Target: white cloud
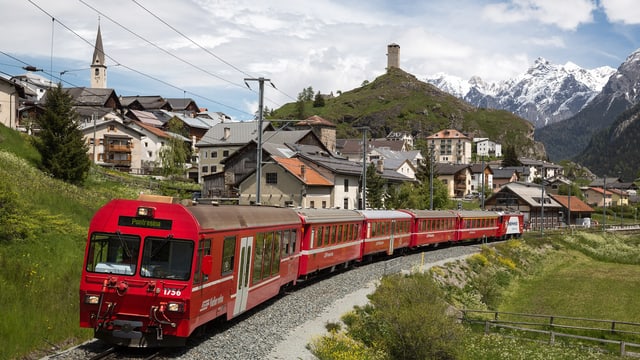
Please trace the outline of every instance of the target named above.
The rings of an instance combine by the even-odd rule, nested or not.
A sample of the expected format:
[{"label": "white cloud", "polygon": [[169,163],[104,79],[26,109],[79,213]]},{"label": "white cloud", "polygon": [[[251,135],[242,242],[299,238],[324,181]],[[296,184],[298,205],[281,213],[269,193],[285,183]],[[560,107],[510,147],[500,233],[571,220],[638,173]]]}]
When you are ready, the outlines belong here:
[{"label": "white cloud", "polygon": [[615,22],[620,22],[626,24],[640,24],[640,8],[638,5],[637,1],[631,0],[601,0],[601,5],[610,21]]},{"label": "white cloud", "polygon": [[483,13],[483,17],[491,21],[498,23],[515,23],[533,21],[556,26],[564,30],[575,30],[579,25],[593,21],[592,12],[597,8],[592,0],[512,0],[505,3],[496,3],[487,5],[484,9]]}]

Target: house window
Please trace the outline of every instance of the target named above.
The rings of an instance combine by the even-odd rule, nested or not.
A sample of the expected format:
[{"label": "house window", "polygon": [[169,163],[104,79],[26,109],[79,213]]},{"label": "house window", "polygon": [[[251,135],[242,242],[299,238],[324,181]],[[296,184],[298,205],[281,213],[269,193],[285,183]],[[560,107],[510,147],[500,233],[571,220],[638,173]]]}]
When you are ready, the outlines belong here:
[{"label": "house window", "polygon": [[218,154],[217,155],[217,151],[212,151],[211,154],[211,158],[217,158]]},{"label": "house window", "polygon": [[322,201],[322,208],[326,208],[326,201]]},{"label": "house window", "polygon": [[344,191],[347,192],[348,192],[348,190],[349,184],[348,179],[344,179]]},{"label": "house window", "polygon": [[115,131],[115,125],[110,125],[109,127],[109,131]]},{"label": "house window", "polygon": [[214,173],[218,172],[217,171],[217,166],[212,166],[211,168],[211,172]]},{"label": "house window", "polygon": [[310,208],[315,208],[315,201],[310,201]]},{"label": "house window", "polygon": [[229,152],[228,150],[224,150],[223,153],[223,157],[225,157],[225,158],[229,156]]},{"label": "house window", "polygon": [[203,166],[202,168],[202,172],[204,173],[208,173],[208,166]]},{"label": "house window", "polygon": [[277,184],[277,173],[273,172],[269,172],[271,173],[266,173],[266,183],[269,184]]},{"label": "house window", "polygon": [[208,154],[207,151],[203,151],[204,158],[207,159],[208,158]]},{"label": "house window", "polygon": [[349,209],[348,204],[349,206],[349,200],[348,198],[344,198],[343,201],[343,208],[345,209]]},{"label": "house window", "polygon": [[152,157],[152,152],[150,151],[147,152],[147,157],[150,158]]}]

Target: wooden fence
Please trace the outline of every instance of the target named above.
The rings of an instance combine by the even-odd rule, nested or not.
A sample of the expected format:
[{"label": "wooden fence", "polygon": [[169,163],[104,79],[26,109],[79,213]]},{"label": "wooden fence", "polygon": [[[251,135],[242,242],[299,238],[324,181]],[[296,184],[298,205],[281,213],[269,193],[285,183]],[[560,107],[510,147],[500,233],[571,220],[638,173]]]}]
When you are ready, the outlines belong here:
[{"label": "wooden fence", "polygon": [[[561,316],[519,313],[463,309],[461,321],[472,324],[484,324],[485,335],[492,331],[501,329],[547,336],[549,344],[555,344],[557,338],[564,338],[590,342],[597,344],[605,344],[618,345],[620,356],[629,356],[640,357],[640,344],[622,338],[640,339],[640,323],[614,320],[608,320]],[[583,333],[596,333],[602,336],[619,337],[616,339],[606,339],[602,337],[587,336],[569,333],[571,330]],[[638,349],[634,352],[628,351],[629,348]],[[469,314],[476,314],[474,317]]]}]

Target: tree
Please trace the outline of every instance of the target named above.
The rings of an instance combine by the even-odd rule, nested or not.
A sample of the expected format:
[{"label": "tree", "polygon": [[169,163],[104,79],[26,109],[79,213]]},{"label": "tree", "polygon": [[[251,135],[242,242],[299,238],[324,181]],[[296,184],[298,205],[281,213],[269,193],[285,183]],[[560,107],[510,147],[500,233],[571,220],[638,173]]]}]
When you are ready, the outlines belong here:
[{"label": "tree", "polygon": [[514,145],[507,145],[503,154],[502,166],[505,167],[516,166],[520,166],[522,165],[518,158]]},{"label": "tree", "polygon": [[39,116],[36,120],[41,130],[35,140],[35,146],[41,156],[43,170],[58,179],[74,184],[80,184],[84,181],[92,163],[87,155],[89,149],[88,145],[84,140],[82,131],[78,128],[77,119],[78,115],[73,108],[73,99],[67,92],[63,90],[61,84],[47,91],[46,100],[46,109],[43,115]]},{"label": "tree", "polygon": [[[162,163],[162,174],[165,176],[183,175],[185,170],[185,164],[189,156],[190,151],[187,145],[180,137],[172,135],[170,136],[167,144],[161,148],[159,153]],[[176,118],[172,118],[168,123],[168,131],[178,135],[182,135],[183,129],[182,122]]]},{"label": "tree", "polygon": [[324,107],[325,105],[325,101],[323,96],[321,95],[319,91],[318,91],[314,98],[313,107]]},{"label": "tree", "polygon": [[375,165],[371,163],[367,166],[366,175],[366,190],[367,204],[372,208],[383,208],[385,202],[386,194],[385,190],[386,182],[377,172]]}]

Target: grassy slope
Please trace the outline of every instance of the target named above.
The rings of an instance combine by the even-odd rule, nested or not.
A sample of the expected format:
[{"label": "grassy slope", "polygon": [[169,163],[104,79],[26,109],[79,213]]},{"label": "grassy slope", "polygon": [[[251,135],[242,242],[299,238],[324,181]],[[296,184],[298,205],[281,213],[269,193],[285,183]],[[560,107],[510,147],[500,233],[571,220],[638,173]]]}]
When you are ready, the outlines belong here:
[{"label": "grassy slope", "polygon": [[98,207],[115,197],[135,197],[139,189],[114,186],[95,175],[91,176],[84,187],[75,187],[46,176],[35,167],[39,160],[38,154],[20,134],[0,126],[0,194],[9,194],[9,198],[15,200],[5,221],[20,234],[17,239],[0,238],[0,292],[0,307],[3,315],[0,324],[0,358],[7,359],[21,356],[35,349],[41,349],[74,338],[78,340],[89,338],[92,332],[78,328],[78,286],[87,228],[91,217]]}]

